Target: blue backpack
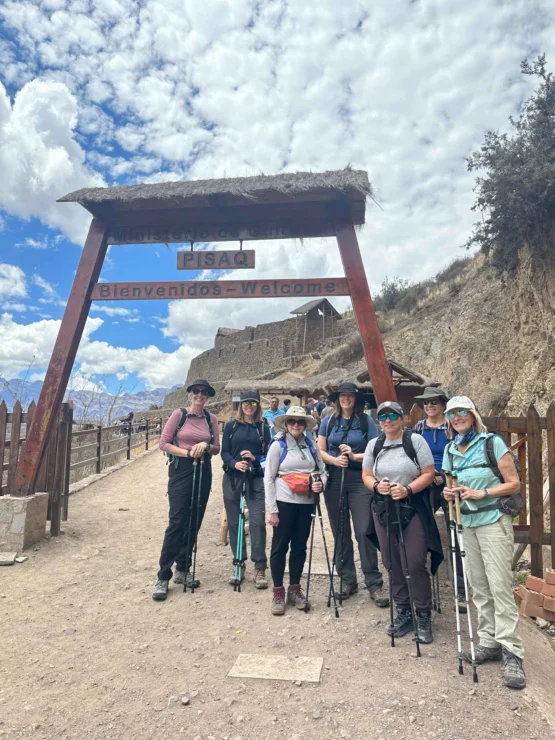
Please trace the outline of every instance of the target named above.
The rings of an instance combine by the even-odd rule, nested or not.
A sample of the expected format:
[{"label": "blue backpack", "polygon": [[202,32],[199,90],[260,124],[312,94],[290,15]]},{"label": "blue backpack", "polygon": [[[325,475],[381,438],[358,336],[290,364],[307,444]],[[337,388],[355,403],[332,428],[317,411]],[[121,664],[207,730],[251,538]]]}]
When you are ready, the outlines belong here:
[{"label": "blue backpack", "polygon": [[[273,437],[267,449],[269,450],[271,446],[274,442],[278,442],[281,450],[279,461],[279,465],[281,465],[285,458],[287,454],[287,443],[284,437],[279,438]],[[306,437],[305,436],[305,440],[308,448],[316,465],[318,464],[318,460],[313,441]]]}]

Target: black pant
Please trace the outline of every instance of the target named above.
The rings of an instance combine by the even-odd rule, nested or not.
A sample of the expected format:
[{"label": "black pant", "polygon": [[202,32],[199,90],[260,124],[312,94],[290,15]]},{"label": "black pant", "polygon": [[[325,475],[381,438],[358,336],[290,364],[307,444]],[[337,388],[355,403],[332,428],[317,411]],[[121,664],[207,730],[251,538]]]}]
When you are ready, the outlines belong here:
[{"label": "black pant", "polygon": [[[448,502],[444,499],[442,494],[444,486],[443,484],[439,485],[434,484],[431,488],[430,499],[434,513],[435,514],[441,506],[444,516],[447,534],[448,545],[451,549],[451,535],[450,530]],[[456,559],[457,577],[458,593],[464,595],[464,580],[462,570],[462,564],[459,545],[457,536],[455,537]],[[449,550],[449,568],[452,564],[452,554]]]},{"label": "black pant", "polygon": [[297,504],[279,501],[277,503],[279,514],[279,524],[274,529],[271,547],[270,566],[274,587],[282,587],[287,553],[291,547],[289,559],[289,582],[294,585],[300,583],[306,557],[307,543],[310,534],[312,515],[314,507],[308,504]]},{"label": "black pant", "polygon": [[[188,458],[179,458],[179,467],[170,464],[168,487],[169,511],[169,523],[165,533],[159,564],[158,579],[170,580],[172,576],[172,567],[175,562],[179,570],[186,571],[190,569],[194,544],[197,534],[200,529],[211,489],[212,478],[211,459],[205,456],[203,464],[200,459],[197,465],[193,467],[193,460]],[[193,479],[195,484],[193,494]]]},{"label": "black pant", "polygon": [[[343,498],[343,533],[342,542],[338,542],[336,548],[336,568],[338,573],[343,575],[344,583],[353,585],[357,584],[357,574],[354,559],[354,551],[351,532],[351,516],[360,556],[360,562],[364,577],[366,589],[377,589],[383,585],[383,577],[378,566],[378,557],[376,548],[366,535],[370,524],[372,494],[362,482],[362,470],[346,469],[344,475]],[[335,541],[339,537],[340,521],[339,507],[342,469],[336,466],[331,468],[329,481],[324,493],[327,512]]]}]

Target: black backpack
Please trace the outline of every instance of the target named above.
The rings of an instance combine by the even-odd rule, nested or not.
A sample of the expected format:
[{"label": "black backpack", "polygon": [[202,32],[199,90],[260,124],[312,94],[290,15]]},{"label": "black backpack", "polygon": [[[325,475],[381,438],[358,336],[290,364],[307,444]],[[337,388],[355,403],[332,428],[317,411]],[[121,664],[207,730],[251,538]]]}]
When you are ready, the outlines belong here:
[{"label": "black backpack", "polygon": [[383,432],[378,435],[373,450],[374,463],[377,464],[378,457],[382,452],[403,447],[405,453],[410,460],[415,464],[419,471],[422,470],[418,461],[417,454],[412,441],[412,434],[417,433],[410,430],[404,430],[402,436],[402,440],[401,444],[391,445],[385,446],[386,437]]},{"label": "black backpack", "polygon": [[[176,429],[172,443],[174,446],[178,446],[177,435],[186,422],[188,417],[188,412],[186,408],[181,408],[181,417]],[[204,409],[203,412],[210,434],[210,444],[213,444],[214,440],[214,433],[210,413]],[[170,453],[167,453],[168,460],[168,464],[174,464],[174,467],[178,468],[180,458]]]},{"label": "black backpack", "polygon": [[[523,510],[523,504],[522,493],[521,492],[508,496],[502,496],[494,503],[479,508],[479,512],[498,510],[516,517]],[[497,435],[490,433],[484,440],[484,454],[485,462],[471,464],[460,469],[483,468],[489,468],[502,484],[505,482],[498,465],[494,450],[494,440]],[[509,448],[509,452],[512,456],[522,489],[522,480],[520,464],[515,454]],[[451,445],[447,448],[450,472],[454,472],[454,457],[451,451]],[[475,511],[465,511],[464,506],[461,510],[465,513],[478,513]]]},{"label": "black backpack", "polygon": [[[357,417],[353,413],[351,416],[342,437],[340,444],[343,444],[347,436],[355,417],[360,419],[360,428],[362,433],[366,440],[368,440],[368,431],[369,427],[367,414],[364,412]],[[326,438],[328,438],[339,417],[331,414],[326,425]],[[351,469],[362,470],[362,463],[349,460],[348,467]]]},{"label": "black backpack", "polygon": [[[261,444],[262,452],[262,457],[265,457],[267,452],[267,448],[265,440],[265,428],[269,426],[267,419],[263,418],[262,420],[255,425],[257,429]],[[230,441],[231,441],[239,425],[240,421],[234,421],[231,431],[230,436]],[[234,473],[235,471],[228,466],[225,462],[222,467],[223,471],[227,473]]]}]

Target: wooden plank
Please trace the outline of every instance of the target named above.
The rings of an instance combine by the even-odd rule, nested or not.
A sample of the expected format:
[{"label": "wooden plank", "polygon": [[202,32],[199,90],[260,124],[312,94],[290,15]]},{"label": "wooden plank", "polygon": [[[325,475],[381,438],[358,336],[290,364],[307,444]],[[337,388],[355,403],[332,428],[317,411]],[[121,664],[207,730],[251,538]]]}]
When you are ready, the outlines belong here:
[{"label": "wooden plank", "polygon": [[[528,545],[531,543],[531,539],[529,530],[519,530],[515,529],[514,534],[514,540],[515,544],[519,544]],[[551,543],[551,538],[550,533],[544,532],[542,535],[542,546],[549,546]]]},{"label": "wooden plank", "polygon": [[91,304],[90,295],[91,287],[97,282],[107,249],[104,224],[93,218],[77,270],[43,385],[32,425],[26,440],[17,470],[14,483],[14,494],[24,495],[34,492],[42,457],[50,434],[56,424],[59,411]]},{"label": "wooden plank", "polygon": [[54,514],[56,509],[56,493],[54,489],[54,483],[56,466],[57,440],[59,425],[59,421],[51,432],[47,447],[45,451],[46,468],[45,469],[45,489],[49,494],[47,519],[51,521],[52,509],[54,505]]},{"label": "wooden plank", "polygon": [[102,452],[102,426],[99,425],[98,427],[96,447],[97,460],[96,469],[96,474],[100,474],[101,470]]},{"label": "wooden plank", "polygon": [[58,429],[56,449],[56,461],[54,478],[53,483],[53,492],[51,508],[51,519],[50,532],[51,536],[59,536],[61,528],[61,523],[63,500],[63,495],[67,449],[68,422],[67,419],[67,404],[62,404],[62,407]]},{"label": "wooden plank", "polygon": [[8,470],[7,489],[8,493],[13,493],[14,489],[14,482],[17,468],[20,443],[21,417],[21,405],[18,399],[14,405],[11,417],[10,446],[9,453]]},{"label": "wooden plank", "polygon": [[[74,470],[89,465],[96,465],[96,456],[95,458],[91,458],[86,460],[75,463],[70,464],[70,470]],[[114,453],[110,453],[108,454],[112,454]]]},{"label": "wooden plank", "polygon": [[7,406],[4,400],[0,404],[0,496],[4,495],[4,487],[7,491],[7,486],[3,487],[3,470],[5,458],[5,446],[7,430]]},{"label": "wooden plank", "polygon": [[91,295],[91,300],[160,300],[238,298],[312,297],[312,298],[350,295],[347,280],[343,278],[316,278],[312,279],[301,279],[210,281],[100,283],[94,285]]},{"label": "wooden plank", "polygon": [[390,368],[387,361],[380,331],[378,325],[374,307],[367,281],[354,226],[349,216],[340,212],[334,215],[334,219],[337,235],[337,240],[356,319],[361,336],[366,361],[375,396],[378,404],[384,401],[397,399]]},{"label": "wooden plank", "polygon": [[527,449],[526,451],[527,438],[527,434],[518,434],[518,441],[519,445],[517,449],[517,456],[521,472],[523,508],[519,516],[519,524],[525,525],[527,522],[528,502],[527,481],[528,477],[527,470]]},{"label": "wooden plank", "polygon": [[497,433],[503,440],[507,446],[510,446],[510,438],[508,421],[507,417],[501,416],[497,418]]},{"label": "wooden plank", "polygon": [[543,578],[543,571],[542,538],[544,525],[543,520],[543,487],[542,464],[542,439],[538,413],[532,404],[528,410],[526,419],[527,423],[528,445],[529,504],[530,522],[530,535],[531,569],[532,575]]},{"label": "wooden plank", "polygon": [[409,423],[411,428],[413,428],[417,422],[423,418],[423,414],[422,410],[418,404],[413,404],[410,410],[409,415]]},{"label": "wooden plank", "polygon": [[27,414],[22,415],[25,421],[26,427],[25,436],[27,436],[29,432],[35,412],[36,408],[36,404],[34,400],[28,406]]},{"label": "wooden plank", "polygon": [[73,401],[70,400],[66,405],[67,407],[67,414],[68,432],[66,444],[66,459],[64,479],[62,514],[62,520],[67,522],[69,507],[70,470],[72,442],[73,420],[73,414],[74,410],[73,405]]},{"label": "wooden plank", "polygon": [[194,270],[211,269],[220,270],[251,269],[255,267],[255,250],[221,250],[201,251],[197,250],[181,251],[177,252],[177,270]]},{"label": "wooden plank", "polygon": [[550,512],[550,534],[551,556],[551,567],[555,569],[555,402],[551,402],[546,414],[547,428],[548,467],[549,492]]}]

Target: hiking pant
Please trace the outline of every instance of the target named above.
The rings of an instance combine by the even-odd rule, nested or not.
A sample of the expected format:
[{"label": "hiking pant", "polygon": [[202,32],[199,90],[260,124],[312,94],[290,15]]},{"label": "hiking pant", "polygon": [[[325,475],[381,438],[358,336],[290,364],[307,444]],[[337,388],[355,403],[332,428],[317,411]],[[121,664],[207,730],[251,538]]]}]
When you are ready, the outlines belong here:
[{"label": "hiking pant", "polygon": [[[447,534],[448,547],[451,548],[451,532],[450,528],[448,503],[443,497],[444,484],[438,485],[431,485],[430,501],[434,514],[441,508],[443,512]],[[464,581],[462,569],[462,564],[459,545],[457,536],[455,539],[456,562],[457,574],[457,585],[459,595],[464,596]],[[452,565],[452,555],[449,549],[449,565],[448,570],[450,570]]]},{"label": "hiking pant", "polygon": [[[203,464],[200,458],[196,467],[195,490],[193,494],[193,458],[180,458],[177,469],[172,463],[169,467],[168,495],[169,505],[169,523],[165,533],[159,564],[158,579],[170,580],[172,576],[172,567],[174,563],[180,571],[188,572],[191,566],[192,554],[197,534],[200,529],[211,489],[212,478],[211,457],[205,457]],[[202,486],[200,479],[202,469]]]},{"label": "hiking pant", "polygon": [[464,545],[466,553],[467,573],[472,590],[472,598],[478,613],[478,634],[480,644],[486,647],[495,648],[501,645],[521,659],[524,654],[523,644],[517,633],[519,616],[512,590],[512,562],[514,542],[514,535],[511,516],[505,513],[497,522],[487,525],[463,528]]},{"label": "hiking pant", "polygon": [[[423,526],[419,514],[415,512],[410,521],[403,531],[408,567],[411,580],[411,589],[415,607],[418,611],[431,611],[432,607],[431,581],[427,565],[428,546]],[[409,609],[410,605],[409,593],[402,563],[398,528],[395,524],[391,529],[391,577],[393,597],[396,606]],[[386,529],[380,523],[374,512],[373,516],[376,532],[384,565],[389,571],[389,552]]]},{"label": "hiking pant", "polygon": [[[256,568],[267,569],[266,544],[265,501],[264,481],[263,476],[246,479],[246,503],[249,514],[249,532],[251,547],[251,559]],[[244,475],[232,473],[224,473],[223,480],[223,490],[224,504],[227,516],[230,544],[233,557],[236,557],[240,510],[240,503],[244,480]],[[243,550],[241,557],[242,561],[247,559],[246,542],[243,538]]]},{"label": "hiking pant", "polygon": [[279,523],[274,529],[271,547],[270,566],[274,587],[283,586],[283,582],[287,553],[290,546],[289,567],[289,584],[294,585],[299,584],[306,559],[307,543],[310,533],[314,505],[284,502],[277,500]]},{"label": "hiking pant", "polygon": [[343,496],[343,533],[342,542],[338,542],[340,526],[340,493],[342,469],[334,466],[330,470],[328,483],[324,493],[327,511],[335,542],[335,563],[337,571],[343,578],[344,584],[357,585],[357,579],[351,530],[351,516],[360,556],[360,560],[366,588],[373,590],[383,586],[383,577],[379,569],[377,550],[373,543],[366,536],[370,523],[372,494],[362,482],[362,471],[345,469]]}]

